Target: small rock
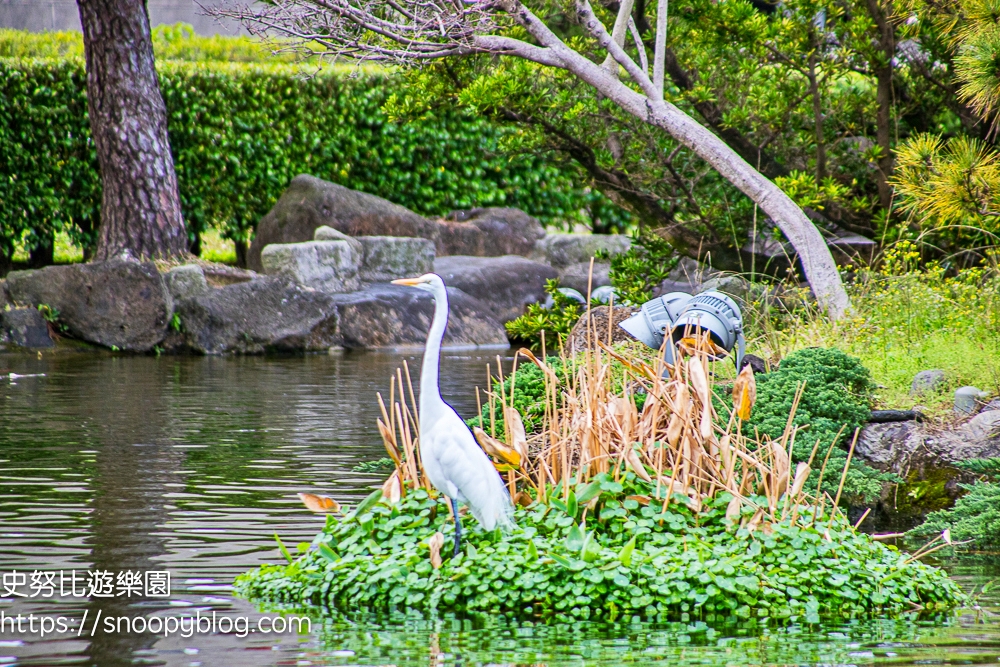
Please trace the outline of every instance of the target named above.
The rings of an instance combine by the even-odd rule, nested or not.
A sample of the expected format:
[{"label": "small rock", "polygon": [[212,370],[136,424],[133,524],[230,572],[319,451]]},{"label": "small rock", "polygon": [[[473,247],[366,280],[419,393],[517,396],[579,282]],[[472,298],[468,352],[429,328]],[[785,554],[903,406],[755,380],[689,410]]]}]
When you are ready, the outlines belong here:
[{"label": "small rock", "polygon": [[968,421],[964,426],[964,430],[970,440],[985,440],[991,438],[1000,438],[1000,409],[981,412]]},{"label": "small rock", "polygon": [[171,296],[175,302],[184,298],[205,294],[211,289],[208,284],[202,267],[195,264],[188,264],[172,268],[164,275],[164,279]]},{"label": "small rock", "polygon": [[531,303],[544,303],[547,295],[545,291],[546,282],[559,274],[552,267],[518,256],[509,255],[501,257],[479,257],[457,256],[438,257],[434,263],[434,272],[439,274],[447,285],[454,287],[479,300],[490,308],[492,317],[501,322],[511,321],[523,314],[526,306]]},{"label": "small rock", "polygon": [[573,354],[592,347],[595,336],[597,341],[607,344],[610,332],[612,344],[635,340],[619,324],[639,311],[637,307],[625,306],[619,307],[615,305],[609,332],[609,325],[608,318],[609,306],[599,306],[590,310],[590,323],[585,312],[573,328],[566,343],[568,353]]},{"label": "small rock", "polygon": [[339,344],[337,328],[338,312],[332,296],[294,284],[279,278],[266,277],[249,282],[236,284],[216,289],[205,295],[183,299],[176,304],[175,311],[180,319],[184,346],[198,353],[213,355],[232,353],[245,354],[258,354],[270,351],[322,351]]},{"label": "small rock", "polygon": [[360,271],[360,279],[366,282],[386,282],[399,278],[420,276],[434,270],[435,244],[430,240],[419,238],[376,236],[363,236],[356,239],[363,247],[363,260]]},{"label": "small rock", "polygon": [[976,387],[969,386],[965,386],[956,390],[954,396],[954,410],[959,413],[964,414],[972,414],[976,412],[982,399],[986,398],[989,395]]},{"label": "small rock", "polygon": [[600,251],[604,251],[613,256],[627,251],[631,246],[631,238],[625,235],[579,234],[549,234],[538,242],[537,249],[544,253],[547,262],[557,268],[564,268],[574,264],[587,263]]},{"label": "small rock", "polygon": [[248,282],[259,277],[256,272],[232,266],[219,264],[206,264],[201,266],[208,285],[213,288],[222,287],[233,284]]},{"label": "small rock", "polygon": [[371,194],[353,190],[307,175],[299,175],[294,178],[273,208],[259,222],[247,258],[249,268],[258,272],[263,270],[262,251],[267,245],[305,242],[313,240],[316,228],[325,225],[353,237],[371,235],[418,237],[436,240],[439,233],[438,223],[429,220],[403,207]]},{"label": "small rock", "polygon": [[530,254],[538,241],[546,236],[544,229],[536,219],[517,209],[491,207],[452,212],[444,220],[439,222],[438,255],[492,256],[515,255],[526,256]]},{"label": "small rock", "polygon": [[611,286],[610,275],[610,264],[606,262],[594,262],[593,273],[590,273],[590,261],[571,264],[560,270],[559,279],[562,286],[573,288],[586,296],[589,284],[591,291],[596,291],[599,287]]},{"label": "small rock", "polygon": [[266,275],[285,277],[301,285],[329,293],[340,293],[354,291],[361,287],[358,274],[362,257],[355,254],[350,244],[345,241],[310,241],[305,243],[272,244],[266,247],[261,256],[263,268]]},{"label": "small rock", "polygon": [[319,241],[344,241],[348,242],[359,256],[363,256],[364,252],[364,248],[359,240],[355,238],[326,225],[322,225],[316,228],[312,240]]},{"label": "small rock", "polygon": [[1000,410],[1000,398],[994,398],[984,405],[980,412],[996,410]]},{"label": "small rock", "polygon": [[173,306],[172,299],[163,279],[153,263],[116,259],[105,262],[52,266],[37,270],[11,272],[7,278],[7,289],[14,303],[34,307],[44,303],[59,313],[58,320],[70,337],[111,348],[129,351],[148,352],[165,338]]},{"label": "small rock", "polygon": [[930,392],[937,391],[944,385],[946,377],[944,371],[940,369],[919,371],[914,377],[911,384],[910,395],[915,396]]},{"label": "small rock", "polygon": [[[431,294],[409,287],[386,284],[374,284],[361,291],[332,297],[338,308],[340,324],[338,344],[347,348],[372,348],[424,345],[434,312],[434,303]],[[458,289],[448,286],[450,314],[443,343],[446,346],[509,346],[503,325],[494,316],[490,307]]]},{"label": "small rock", "polygon": [[4,339],[17,346],[28,348],[50,348],[56,346],[50,335],[48,324],[36,308],[21,308],[8,310],[0,309],[0,340]]}]

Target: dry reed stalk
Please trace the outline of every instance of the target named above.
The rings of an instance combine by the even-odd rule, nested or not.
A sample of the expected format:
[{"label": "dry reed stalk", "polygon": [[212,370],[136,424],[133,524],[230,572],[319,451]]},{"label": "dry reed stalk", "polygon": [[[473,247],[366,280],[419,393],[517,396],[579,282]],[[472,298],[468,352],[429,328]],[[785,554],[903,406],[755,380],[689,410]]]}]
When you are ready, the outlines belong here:
[{"label": "dry reed stalk", "polygon": [[[708,372],[708,353],[693,342],[691,355],[667,366],[659,355],[650,363],[638,354],[610,349],[613,332],[609,325],[607,344],[596,339],[592,320],[588,332],[597,349],[570,359],[563,356],[560,373],[525,349],[516,355],[510,374],[512,386],[505,389],[501,357],[494,377],[491,363],[487,367],[489,384],[484,397],[477,389],[477,406],[480,416],[485,403],[490,413],[490,435],[495,438],[495,415],[498,401],[503,410],[506,445],[518,452],[518,468],[506,476],[512,497],[534,486],[536,499],[559,494],[566,500],[574,485],[582,484],[604,472],[618,479],[629,471],[650,485],[650,493],[660,500],[665,512],[675,492],[685,496],[692,511],[699,512],[702,503],[725,491],[733,497],[726,515],[738,521],[743,507],[754,508],[755,515],[743,524],[766,531],[771,523],[787,520],[799,521],[800,507],[813,506],[812,522],[826,503],[818,485],[814,496],[804,491],[819,444],[814,445],[809,461],[793,467],[790,455],[798,433],[793,420],[805,387],[799,385],[783,434],[773,442],[745,433],[731,411],[723,423],[713,407],[712,377]],[[403,451],[399,477],[411,488],[427,483],[419,467],[419,443],[413,442],[419,426],[409,404],[415,404],[411,378],[398,372],[392,379],[388,406],[380,397],[381,428],[388,452],[393,445]],[[541,368],[544,385],[541,428],[527,435],[521,416],[513,405],[518,378],[518,359],[522,355]],[[635,396],[645,390],[647,400],[641,411],[636,407]],[[830,455],[829,451],[820,472],[820,485]],[[399,400],[394,400],[398,382]]]}]

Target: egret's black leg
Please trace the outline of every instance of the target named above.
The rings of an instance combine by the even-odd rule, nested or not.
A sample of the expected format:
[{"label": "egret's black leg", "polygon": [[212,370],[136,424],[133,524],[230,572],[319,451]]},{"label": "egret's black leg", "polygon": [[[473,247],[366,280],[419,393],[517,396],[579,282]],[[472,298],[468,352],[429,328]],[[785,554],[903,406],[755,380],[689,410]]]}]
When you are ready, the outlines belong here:
[{"label": "egret's black leg", "polygon": [[454,498],[450,498],[451,506],[453,511],[455,522],[455,535],[453,556],[457,556],[460,550],[461,532],[461,523],[459,513],[458,503]]}]

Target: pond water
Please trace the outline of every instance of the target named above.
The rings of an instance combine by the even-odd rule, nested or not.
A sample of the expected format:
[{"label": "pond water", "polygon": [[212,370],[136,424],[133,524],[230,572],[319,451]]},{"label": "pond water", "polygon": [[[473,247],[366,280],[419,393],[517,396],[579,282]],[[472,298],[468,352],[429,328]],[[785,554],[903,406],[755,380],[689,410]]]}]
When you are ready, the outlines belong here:
[{"label": "pond water", "polygon": [[[776,628],[741,626],[710,628],[700,624],[653,625],[626,621],[613,626],[591,624],[519,625],[400,617],[363,622],[314,617],[309,632],[276,634],[229,632],[157,635],[146,632],[107,632],[107,619],[187,616],[247,618],[250,628],[273,613],[232,597],[229,586],[236,575],[262,563],[282,561],[273,534],[289,545],[313,538],[324,519],[305,510],[295,494],[306,490],[353,502],[381,482],[381,475],[354,472],[355,465],[384,454],[375,426],[377,390],[387,394],[390,376],[405,358],[417,376],[420,354],[356,354],[275,358],[157,358],[61,353],[32,356],[0,354],[0,539],[0,666],[74,664],[109,666],[141,664],[198,665],[485,664],[641,664],[657,662],[699,665],[782,664],[976,664],[1000,662],[1000,596],[984,595],[980,618],[971,612],[952,619],[842,623]],[[87,572],[170,572],[169,597],[74,597],[72,573],[76,571],[81,594]],[[496,351],[451,351],[442,362],[442,393],[467,417],[475,413],[475,384],[485,384],[486,364]],[[1000,577],[1000,565],[982,559],[943,563],[966,588]],[[40,618],[63,619],[67,625],[42,635]],[[30,583],[34,571],[39,585],[53,573],[54,591]],[[127,582],[115,582],[114,593],[128,592]],[[8,619],[22,614],[21,629]]]}]

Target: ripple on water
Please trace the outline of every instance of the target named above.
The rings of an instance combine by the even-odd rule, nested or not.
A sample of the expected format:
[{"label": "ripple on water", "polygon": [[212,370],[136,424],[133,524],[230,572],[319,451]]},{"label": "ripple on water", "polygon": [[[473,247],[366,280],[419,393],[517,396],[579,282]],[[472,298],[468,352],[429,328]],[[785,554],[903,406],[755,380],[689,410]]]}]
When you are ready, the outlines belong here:
[{"label": "ripple on water", "polygon": [[[277,532],[288,546],[312,538],[324,519],[303,510],[296,494],[306,490],[353,502],[381,482],[380,476],[353,472],[355,464],[385,455],[374,426],[378,411],[374,392],[388,393],[389,376],[404,358],[416,370],[420,355],[356,354],[276,358],[154,358],[54,353],[43,357],[0,355],[0,367],[21,374],[46,374],[0,385],[0,570],[169,570],[173,581],[171,599],[94,602],[71,598],[11,598],[0,588],[0,610],[6,614],[62,614],[76,619],[98,613],[132,616],[208,612],[260,618],[259,609],[228,594],[234,576],[259,564],[280,562],[273,535]],[[407,618],[356,624],[330,617],[315,620],[313,631],[300,635],[197,635],[188,638],[133,635],[39,637],[37,633],[0,633],[0,665],[98,664],[241,665],[302,664],[607,664],[665,662],[680,664],[892,664],[996,662],[1000,659],[1000,632],[994,622],[977,625],[968,616],[952,625],[880,622],[813,628],[764,629],[645,624],[536,626],[450,620],[430,622]],[[442,363],[442,393],[469,417],[475,410],[475,389],[494,353],[479,356],[464,351]],[[981,565],[955,565],[955,576],[968,586],[1000,571]]]}]

